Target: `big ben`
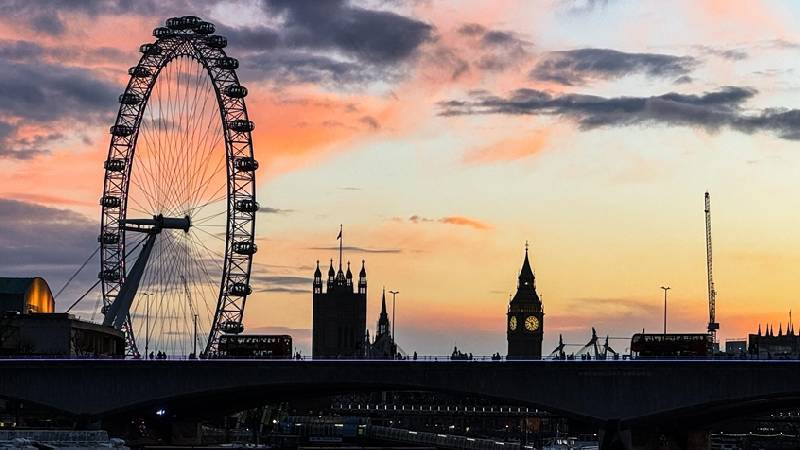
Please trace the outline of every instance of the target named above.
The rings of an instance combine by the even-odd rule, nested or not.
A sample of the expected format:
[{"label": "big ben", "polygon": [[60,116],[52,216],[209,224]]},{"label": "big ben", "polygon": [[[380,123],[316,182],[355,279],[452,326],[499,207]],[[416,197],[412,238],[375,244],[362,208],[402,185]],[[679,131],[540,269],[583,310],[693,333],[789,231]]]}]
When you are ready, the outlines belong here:
[{"label": "big ben", "polygon": [[544,314],[542,303],[536,291],[534,274],[528,256],[528,248],[526,243],[525,256],[518,279],[517,291],[509,304],[506,323],[508,348],[507,359],[540,359],[542,352],[543,328],[543,318]]}]

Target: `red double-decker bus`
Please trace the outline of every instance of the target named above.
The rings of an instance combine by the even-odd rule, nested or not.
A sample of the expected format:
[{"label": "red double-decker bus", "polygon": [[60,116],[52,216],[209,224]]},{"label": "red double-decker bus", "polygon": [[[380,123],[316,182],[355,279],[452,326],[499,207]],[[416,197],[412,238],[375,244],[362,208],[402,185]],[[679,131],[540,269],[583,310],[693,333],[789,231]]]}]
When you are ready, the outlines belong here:
[{"label": "red double-decker bus", "polygon": [[650,334],[642,333],[638,333],[633,335],[631,343],[631,352],[633,357],[644,358],[655,358],[706,357],[712,355],[712,338],[710,334],[704,333],[669,334],[655,333]]},{"label": "red double-decker bus", "polygon": [[218,357],[223,358],[260,359],[286,359],[292,357],[292,338],[288,335],[222,335],[219,340]]}]

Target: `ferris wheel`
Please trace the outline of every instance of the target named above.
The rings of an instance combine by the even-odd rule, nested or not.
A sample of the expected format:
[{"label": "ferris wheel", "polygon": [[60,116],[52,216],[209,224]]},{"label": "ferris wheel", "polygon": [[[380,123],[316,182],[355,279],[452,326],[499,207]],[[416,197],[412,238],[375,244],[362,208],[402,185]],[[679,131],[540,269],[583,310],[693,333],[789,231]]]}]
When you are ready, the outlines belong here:
[{"label": "ferris wheel", "polygon": [[130,80],[119,98],[120,108],[114,125],[110,127],[111,141],[105,168],[100,237],[102,291],[104,324],[122,330],[126,339],[126,355],[138,357],[141,353],[162,352],[171,355],[186,355],[202,351],[202,355],[214,356],[220,335],[242,333],[245,302],[251,293],[250,272],[257,246],[254,239],[256,211],[255,172],[258,167],[252,145],[253,122],[249,120],[244,100],[248,91],[237,78],[238,60],[226,55],[227,39],[215,34],[215,26],[194,16],[172,17],[153,31],[155,42],[141,45],[139,63],[129,69]]}]

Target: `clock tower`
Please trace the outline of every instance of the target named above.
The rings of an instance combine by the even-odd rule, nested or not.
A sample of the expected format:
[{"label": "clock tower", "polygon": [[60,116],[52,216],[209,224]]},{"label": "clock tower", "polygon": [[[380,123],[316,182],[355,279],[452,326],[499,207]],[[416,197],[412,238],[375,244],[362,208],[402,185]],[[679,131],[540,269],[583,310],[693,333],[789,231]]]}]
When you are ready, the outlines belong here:
[{"label": "clock tower", "polygon": [[507,359],[540,359],[542,352],[543,328],[543,318],[544,314],[542,303],[536,291],[534,274],[528,256],[528,246],[526,242],[525,255],[518,279],[518,284],[516,293],[509,304],[506,323],[508,348]]}]

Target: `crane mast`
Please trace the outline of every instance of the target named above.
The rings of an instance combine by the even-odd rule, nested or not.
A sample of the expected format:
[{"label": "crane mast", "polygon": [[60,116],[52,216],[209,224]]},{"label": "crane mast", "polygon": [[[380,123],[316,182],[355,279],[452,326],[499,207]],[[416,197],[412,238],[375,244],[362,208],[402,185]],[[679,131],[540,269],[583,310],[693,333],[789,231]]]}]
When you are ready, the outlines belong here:
[{"label": "crane mast", "polygon": [[713,278],[712,236],[711,225],[711,212],[710,195],[707,191],[704,198],[705,200],[705,216],[706,232],[707,266],[708,297],[709,315],[708,331],[711,335],[713,343],[717,342],[716,334],[720,324],[716,322],[715,313],[715,309],[716,293]]}]

